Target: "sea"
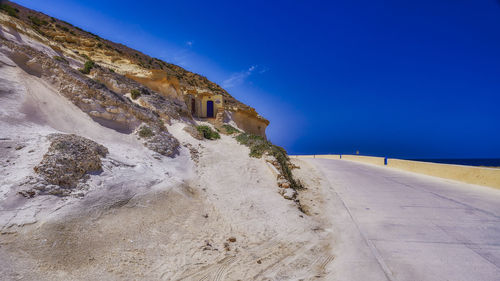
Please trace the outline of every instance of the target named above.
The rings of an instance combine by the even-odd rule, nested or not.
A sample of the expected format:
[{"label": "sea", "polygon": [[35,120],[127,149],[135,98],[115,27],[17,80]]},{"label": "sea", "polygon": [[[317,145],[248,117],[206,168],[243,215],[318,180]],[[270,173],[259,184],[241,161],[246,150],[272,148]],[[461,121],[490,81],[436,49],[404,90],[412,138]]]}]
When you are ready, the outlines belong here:
[{"label": "sea", "polygon": [[462,165],[473,166],[494,167],[500,168],[500,160],[499,158],[483,159],[474,159],[469,158],[465,159],[409,159],[407,160],[419,161],[436,163],[451,164]]}]

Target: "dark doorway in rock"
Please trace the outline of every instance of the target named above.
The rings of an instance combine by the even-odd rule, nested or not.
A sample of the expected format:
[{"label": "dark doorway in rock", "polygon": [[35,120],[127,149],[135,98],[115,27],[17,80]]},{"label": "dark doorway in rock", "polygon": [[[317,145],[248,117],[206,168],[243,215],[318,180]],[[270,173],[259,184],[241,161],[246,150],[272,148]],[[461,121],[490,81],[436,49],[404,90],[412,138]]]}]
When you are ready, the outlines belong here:
[{"label": "dark doorway in rock", "polygon": [[213,118],[214,116],[214,102],[212,101],[207,101],[207,118]]},{"label": "dark doorway in rock", "polygon": [[194,98],[192,98],[191,101],[191,114],[194,115],[195,115],[196,109],[196,102]]}]

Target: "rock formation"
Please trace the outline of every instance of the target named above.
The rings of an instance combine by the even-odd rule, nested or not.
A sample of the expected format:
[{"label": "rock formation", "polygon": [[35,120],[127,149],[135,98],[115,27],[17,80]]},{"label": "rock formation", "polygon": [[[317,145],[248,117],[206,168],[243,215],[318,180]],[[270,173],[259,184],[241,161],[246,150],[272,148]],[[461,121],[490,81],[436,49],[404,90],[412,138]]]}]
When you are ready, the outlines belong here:
[{"label": "rock formation", "polygon": [[[158,93],[151,98],[141,98],[141,105],[155,108],[162,117],[170,116],[171,112],[167,113],[161,112],[160,108],[169,107],[159,102],[159,95],[172,103],[176,103],[181,108],[186,109],[183,96],[192,93],[208,93],[224,96],[224,108],[226,112],[226,121],[232,120],[241,128],[247,132],[265,137],[265,130],[269,123],[252,108],[240,102],[234,98],[225,90],[205,77],[186,70],[180,67],[149,56],[120,44],[115,43],[83,30],[66,22],[53,18],[42,13],[30,10],[11,2],[5,1],[8,5],[18,10],[15,19],[3,17],[1,23],[7,25],[16,32],[25,33],[47,43],[57,55],[59,59],[52,63],[46,63],[35,62],[37,67],[28,67],[31,72],[38,74],[51,68],[57,63],[57,69],[65,68],[64,72],[68,71],[69,65],[81,65],[90,60],[96,63],[100,67],[92,68],[87,76],[111,91],[122,95],[134,88],[148,87],[148,91]],[[110,114],[103,109],[98,110],[92,110],[92,115],[97,119],[104,119],[109,120]],[[124,113],[120,116],[114,116],[113,119],[119,122],[131,117]],[[189,112],[177,112],[188,116]],[[130,130],[134,128],[120,128],[124,130]],[[32,59],[27,57],[23,60]]]},{"label": "rock formation", "polygon": [[[285,150],[267,141],[265,131],[268,122],[252,108],[239,102],[220,87],[206,78],[82,30],[68,23],[3,0],[0,9],[0,280],[309,280],[324,276],[325,260],[330,260],[328,231],[319,231],[318,223],[306,215],[318,211],[305,206],[303,182],[291,175],[293,167]],[[198,94],[224,96],[210,119],[194,118],[185,97]],[[309,170],[297,170],[310,176]]]},{"label": "rock formation", "polygon": [[[38,192],[55,195],[68,195],[71,191],[86,174],[91,173],[97,173],[102,171],[102,167],[101,158],[106,156],[109,153],[107,148],[89,139],[71,134],[70,135],[60,134],[53,134],[48,136],[51,144],[41,163],[34,167],[34,171],[41,176],[47,184],[39,184],[35,192]],[[29,191],[24,194],[30,194]]]}]

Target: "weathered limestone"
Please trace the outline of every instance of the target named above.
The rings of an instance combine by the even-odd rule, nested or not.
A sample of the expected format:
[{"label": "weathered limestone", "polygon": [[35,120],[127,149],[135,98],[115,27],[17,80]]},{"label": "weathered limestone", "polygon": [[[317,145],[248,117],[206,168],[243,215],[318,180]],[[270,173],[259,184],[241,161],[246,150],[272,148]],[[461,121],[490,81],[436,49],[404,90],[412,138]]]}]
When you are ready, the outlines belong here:
[{"label": "weathered limestone", "polygon": [[142,125],[136,132],[143,141],[143,144],[148,148],[155,152],[168,157],[173,157],[178,154],[180,145],[178,140],[169,133],[160,129],[156,127],[150,127],[146,125]]},{"label": "weathered limestone", "polygon": [[101,158],[106,157],[109,152],[107,148],[89,139],[72,134],[52,134],[47,137],[52,141],[47,153],[43,157],[42,161],[34,169],[35,173],[41,176],[41,180],[34,180],[33,185],[33,189],[21,192],[24,196],[31,197],[37,194],[49,194],[63,196],[69,195],[75,189],[85,180],[85,176],[90,173],[94,173],[102,171],[102,167]]}]

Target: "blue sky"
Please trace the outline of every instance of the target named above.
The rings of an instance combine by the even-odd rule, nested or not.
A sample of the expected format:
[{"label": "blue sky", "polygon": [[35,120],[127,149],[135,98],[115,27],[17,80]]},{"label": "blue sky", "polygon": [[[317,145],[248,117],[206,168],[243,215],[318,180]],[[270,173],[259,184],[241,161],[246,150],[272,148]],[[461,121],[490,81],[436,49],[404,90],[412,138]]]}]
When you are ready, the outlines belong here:
[{"label": "blue sky", "polygon": [[266,133],[272,141],[286,148],[291,154],[352,153],[359,149],[361,154],[408,158],[500,158],[500,2],[495,0],[432,0],[410,1],[393,0],[379,1],[368,0],[318,1],[142,1],[50,0],[38,1],[16,0],[20,4],[67,21],[110,40],[121,43],[203,75],[222,86],[238,99],[254,107],[272,122]]}]

